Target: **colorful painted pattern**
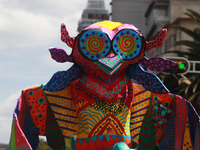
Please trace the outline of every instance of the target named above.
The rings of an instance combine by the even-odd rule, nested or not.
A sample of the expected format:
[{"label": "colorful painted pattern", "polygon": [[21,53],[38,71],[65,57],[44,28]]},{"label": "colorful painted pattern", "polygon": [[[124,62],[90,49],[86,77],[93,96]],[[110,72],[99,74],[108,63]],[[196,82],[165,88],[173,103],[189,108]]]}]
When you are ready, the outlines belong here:
[{"label": "colorful painted pattern", "polygon": [[145,90],[141,85],[133,84],[133,89],[134,97],[132,105],[131,115],[130,128],[132,138],[134,141],[134,142],[138,143],[139,135],[142,123],[142,121],[146,113],[146,111],[149,105],[150,100],[151,92]]},{"label": "colorful painted pattern", "polygon": [[67,44],[68,46],[72,48],[74,43],[75,38],[70,37],[67,30],[66,31],[66,27],[65,24],[61,24],[61,40]]},{"label": "colorful painted pattern", "polygon": [[81,78],[79,83],[77,84],[83,88],[88,89],[88,91],[95,95],[96,95],[100,98],[102,98],[109,102],[111,102],[115,100],[123,93],[124,93],[125,89],[127,88],[126,86],[128,82],[128,78],[126,77],[118,83],[113,87],[112,88],[110,87],[108,88],[101,85],[97,83],[92,79],[90,77],[84,76],[85,77]]},{"label": "colorful painted pattern", "polygon": [[146,42],[146,50],[149,51],[154,48],[156,48],[162,46],[162,44],[164,40],[167,33],[167,29],[163,29],[158,35],[155,40],[148,42]]},{"label": "colorful painted pattern", "polygon": [[113,48],[116,53],[124,59],[132,59],[136,57],[141,53],[142,47],[142,42],[141,38],[138,34],[138,33],[132,30],[122,30],[122,31],[118,33],[113,41]]},{"label": "colorful painted pattern", "polygon": [[30,150],[32,149],[28,141],[25,136],[20,129],[20,127],[18,123],[17,117],[15,115],[13,118],[12,128],[12,132],[9,145],[9,149],[16,150],[14,149],[18,150],[19,149]]},{"label": "colorful painted pattern", "polygon": [[131,146],[131,138],[130,136],[122,135],[101,135],[99,136],[94,136],[90,138],[79,139],[78,138],[76,142],[76,146],[75,150],[96,150],[103,149],[112,148],[114,144],[120,142],[125,142],[130,148]]},{"label": "colorful painted pattern", "polygon": [[33,120],[32,116],[30,116],[25,105],[25,100],[24,98],[25,96],[23,91],[22,93],[18,100],[17,105],[14,112],[13,116],[12,131],[9,145],[9,149],[15,150],[22,149],[29,150],[36,149],[38,145],[39,141],[39,136],[38,138],[39,133],[33,121]]},{"label": "colorful painted pattern", "polygon": [[157,133],[157,139],[161,139],[159,143],[157,140],[157,145],[161,148],[159,149],[166,150],[174,150],[175,148],[175,115],[176,103],[174,100],[173,104],[174,102],[174,106],[173,107],[171,116],[167,124],[163,133],[164,134],[161,134],[162,130],[161,129],[163,128],[159,128],[156,133]]},{"label": "colorful painted pattern", "polygon": [[[161,46],[168,30],[163,29],[154,41],[147,42],[143,34],[135,27],[129,24],[124,24],[105,21],[93,25],[87,28],[75,38],[71,38],[68,33],[64,24],[61,25],[61,38],[69,47],[73,48],[72,54],[68,56],[63,49],[50,48],[53,59],[59,62],[64,62],[68,61],[76,63],[71,68],[66,71],[60,71],[54,74],[48,83],[43,87],[36,87],[24,90],[19,99],[15,110],[14,115],[10,145],[9,149],[36,149],[38,144],[38,135],[46,135],[49,146],[54,150],[61,149],[65,149],[64,137],[72,137],[77,134],[76,150],[110,149],[118,142],[124,142],[130,147],[132,147],[132,138],[135,145],[138,144],[138,149],[143,150],[147,149],[151,150],[159,148],[162,149],[174,149],[178,150],[187,149],[199,149],[200,138],[199,127],[199,117],[189,102],[178,96],[170,94],[169,90],[164,86],[157,76],[144,70],[139,64],[140,62],[153,70],[165,70],[174,65],[171,61],[160,58],[155,58],[149,59],[145,58],[145,50],[150,50]],[[141,85],[132,84],[131,79],[137,80]]]},{"label": "colorful painted pattern", "polygon": [[187,117],[185,129],[183,141],[183,145],[182,150],[193,150],[194,149],[192,145],[190,134],[190,128],[189,121],[188,117]]},{"label": "colorful painted pattern", "polygon": [[[95,83],[93,83],[91,78],[82,76],[79,81],[72,83],[73,97],[75,104],[78,109],[78,119],[79,117],[77,136],[78,140],[79,140],[91,137],[91,138],[102,135],[108,136],[115,135],[130,135],[130,125],[131,109],[130,111],[133,94],[132,85],[131,80],[124,79],[120,82],[115,86],[114,90],[112,89],[110,93],[112,92],[117,94],[107,100],[104,95],[99,94],[98,91],[101,92],[103,87],[106,92],[107,88],[101,86]],[[106,147],[103,148],[111,148],[112,144]],[[130,145],[130,141],[126,144]],[[84,144],[81,141],[80,145]],[[97,145],[100,143],[96,143]]]},{"label": "colorful painted pattern", "polygon": [[64,136],[67,137],[71,137],[75,135],[76,134],[77,126],[78,121],[76,108],[73,101],[71,91],[70,85],[69,87],[64,89],[64,90],[56,92],[47,92],[46,90],[46,95],[49,103],[57,121],[61,129]]},{"label": "colorful painted pattern", "polygon": [[30,115],[32,116],[34,124],[35,124],[38,131],[40,135],[45,135],[46,123],[46,118],[47,102],[44,91],[42,89],[43,86],[39,86],[41,87],[35,87],[29,88],[24,90],[25,102],[26,107]]},{"label": "colorful painted pattern", "polygon": [[62,133],[61,128],[60,128],[53,112],[49,103],[47,103],[47,110],[46,127],[46,134],[45,134],[46,136],[48,145],[50,146],[52,150],[65,149],[65,142],[64,137]]},{"label": "colorful painted pattern", "polygon": [[66,71],[59,71],[54,74],[50,80],[43,88],[43,90],[53,92],[59,91],[63,90],[69,86],[71,82],[77,79],[82,75],[82,71],[75,65],[74,64],[71,68]]},{"label": "colorful painted pattern", "polygon": [[153,71],[160,71],[162,72],[168,70],[173,67],[176,67],[177,65],[176,63],[170,60],[160,57],[154,57],[149,59],[145,57],[139,62],[143,65],[149,69]]},{"label": "colorful painted pattern", "polygon": [[138,64],[134,64],[132,65],[133,64],[129,65],[126,69],[126,75],[131,78],[137,80],[142,85],[145,89],[154,93],[160,94],[164,94],[169,93],[169,91],[156,75],[152,74],[154,73],[147,72]]},{"label": "colorful painted pattern", "polygon": [[[169,94],[158,94],[152,93],[144,89],[141,85],[133,84],[132,87],[134,95],[133,100],[127,102],[131,103],[131,107],[128,107],[127,103],[123,110],[116,113],[110,113],[106,114],[103,110],[96,108],[92,105],[95,101],[85,107],[86,99],[81,102],[76,101],[74,104],[70,86],[63,91],[55,92],[45,92],[51,109],[45,108],[47,122],[47,126],[51,127],[51,132],[46,129],[46,134],[50,141],[49,144],[53,149],[63,146],[63,142],[55,142],[58,144],[51,144],[57,140],[50,136],[51,135],[71,137],[78,133],[78,138],[76,144],[76,149],[91,149],[110,148],[117,142],[124,142],[131,146],[131,138],[137,143],[138,143],[141,150],[145,149],[147,148],[139,145],[152,145],[141,140],[141,136],[150,136],[146,129],[148,125],[153,125],[152,120],[150,122],[144,118],[148,118],[148,117],[147,113],[155,112],[153,108],[149,109],[147,108],[158,106],[153,104],[157,103],[161,106],[167,108],[167,122],[159,123],[158,119],[159,115],[153,119],[155,121],[154,125],[155,131],[150,133],[157,136],[156,141],[152,142],[162,149],[174,149],[177,142],[174,135],[178,135],[180,131],[182,131],[181,138],[184,142],[177,148],[184,149],[198,149],[199,143],[198,144],[199,138],[198,139],[199,132],[198,117],[196,118],[195,112],[189,103],[180,97]],[[21,148],[26,149],[36,148],[38,140],[38,132],[36,127],[37,123],[34,112],[30,111],[30,117],[27,113],[26,107],[29,108],[28,102],[34,102],[34,99],[28,99],[32,96],[36,97],[35,102],[45,93],[41,90],[41,86],[27,89],[22,93],[27,96],[21,96],[17,106],[15,112],[10,143],[10,149],[17,149]],[[178,120],[181,115],[176,116],[174,112],[186,114],[185,123],[186,124],[181,124],[180,129],[176,126]],[[183,104],[189,111],[185,112],[184,108],[181,113],[177,107],[178,102]],[[79,113],[75,106],[84,107]],[[25,106],[23,104],[23,100],[28,101]],[[17,142],[15,138],[20,139],[20,143]],[[189,118],[193,118],[193,121],[190,121]],[[194,136],[193,135],[197,137],[193,142]],[[25,129],[28,126],[30,130]],[[146,126],[143,122],[147,122]],[[54,127],[50,125],[54,123]],[[153,103],[150,105],[150,100]],[[129,91],[132,88],[128,88]],[[39,105],[42,107],[45,105]],[[153,114],[150,118],[153,118]],[[195,123],[197,127],[194,127]],[[180,130],[184,126],[183,130]],[[60,128],[62,132],[59,131]]]},{"label": "colorful painted pattern", "polygon": [[120,68],[121,64],[123,61],[122,57],[118,56],[115,56],[111,58],[104,57],[106,58],[102,58],[98,60],[98,67],[108,74],[109,75],[111,75],[115,72]]},{"label": "colorful painted pattern", "polygon": [[80,49],[81,53],[82,53],[88,58],[92,60],[97,60],[101,57],[105,56],[109,52],[110,48],[110,41],[106,34],[104,32],[97,30],[88,30],[82,34],[79,42],[80,46],[79,45]]},{"label": "colorful painted pattern", "polygon": [[68,56],[66,52],[65,51],[65,50],[57,48],[50,48],[49,50],[51,54],[51,56],[55,61],[63,63],[64,62],[68,62],[66,61],[73,62],[73,60],[71,56]]},{"label": "colorful painted pattern", "polygon": [[177,150],[181,150],[182,146],[182,142],[184,137],[184,133],[185,127],[187,120],[188,110],[186,101],[181,98],[180,96],[176,96],[176,109],[175,126],[175,149]]}]

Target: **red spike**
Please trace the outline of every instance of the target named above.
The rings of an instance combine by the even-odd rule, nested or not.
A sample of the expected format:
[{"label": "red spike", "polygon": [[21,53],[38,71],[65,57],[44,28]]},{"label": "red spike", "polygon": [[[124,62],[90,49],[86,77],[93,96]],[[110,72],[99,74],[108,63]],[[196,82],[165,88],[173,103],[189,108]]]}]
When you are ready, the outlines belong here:
[{"label": "red spike", "polygon": [[70,37],[66,28],[65,24],[62,23],[61,26],[61,40],[66,43],[69,47],[73,48],[73,43],[74,45],[75,38]]},{"label": "red spike", "polygon": [[158,35],[155,40],[148,42],[146,42],[146,51],[149,51],[154,48],[160,47],[163,43],[164,40],[167,33],[167,29],[163,29]]}]

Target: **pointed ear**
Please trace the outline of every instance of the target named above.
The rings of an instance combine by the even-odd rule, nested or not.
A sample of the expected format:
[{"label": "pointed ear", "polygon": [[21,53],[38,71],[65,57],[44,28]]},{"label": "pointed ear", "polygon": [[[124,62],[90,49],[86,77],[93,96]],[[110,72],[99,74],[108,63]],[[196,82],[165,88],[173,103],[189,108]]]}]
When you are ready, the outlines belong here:
[{"label": "pointed ear", "polygon": [[66,43],[69,47],[73,48],[73,43],[74,45],[75,38],[70,37],[66,28],[65,24],[62,23],[61,26],[61,40]]},{"label": "pointed ear", "polygon": [[51,52],[51,57],[58,62],[62,62],[61,63],[69,61],[69,62],[73,62],[73,60],[71,56],[68,56],[66,52],[65,51],[65,50],[57,48],[49,48],[50,54]]},{"label": "pointed ear", "polygon": [[146,51],[149,51],[154,48],[160,47],[163,43],[164,40],[167,33],[167,29],[163,29],[158,35],[155,40],[149,41],[151,42],[146,42]]}]

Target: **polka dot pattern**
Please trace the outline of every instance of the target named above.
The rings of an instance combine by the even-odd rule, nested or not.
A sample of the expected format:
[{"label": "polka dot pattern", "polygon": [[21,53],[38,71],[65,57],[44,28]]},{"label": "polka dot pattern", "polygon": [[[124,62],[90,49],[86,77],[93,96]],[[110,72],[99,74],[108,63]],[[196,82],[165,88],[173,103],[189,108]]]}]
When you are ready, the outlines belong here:
[{"label": "polka dot pattern", "polygon": [[73,43],[74,45],[75,38],[70,37],[66,28],[65,24],[61,24],[61,40],[66,43],[69,47],[73,48]]},{"label": "polka dot pattern", "polygon": [[165,29],[163,29],[158,35],[155,40],[148,42],[146,42],[146,50],[149,51],[154,48],[160,47],[163,43],[164,40],[167,33],[167,30]]},{"label": "polka dot pattern", "polygon": [[65,137],[71,137],[75,135],[76,133],[76,129],[78,121],[76,107],[73,101],[72,97],[71,86],[68,86],[68,87],[61,91],[54,92],[50,92],[46,91],[46,95],[49,103],[57,121],[59,126],[60,126],[62,132]]},{"label": "polka dot pattern", "polygon": [[153,71],[159,71],[163,72],[177,66],[177,65],[178,64],[173,61],[160,57],[155,57],[148,59],[149,58],[145,58],[140,61],[140,63],[149,69]]},{"label": "polka dot pattern", "polygon": [[113,41],[113,47],[114,51],[124,59],[133,59],[137,57],[141,52],[142,48],[142,42],[141,38],[138,34],[138,33],[132,30],[122,30],[122,31],[118,33]]},{"label": "polka dot pattern", "polygon": [[27,89],[23,92],[25,92],[25,104],[28,111],[40,135],[44,135],[45,134],[46,122],[46,117],[47,101],[43,89],[42,91],[42,87],[34,87],[32,88]]},{"label": "polka dot pattern", "polygon": [[[156,127],[156,132],[157,138],[156,142],[159,147],[159,145],[160,141],[166,126],[168,121],[170,119],[173,107],[174,101],[174,95],[170,93],[166,94],[157,94],[153,93],[152,95],[153,103],[154,106],[161,106],[166,110],[165,113],[165,121],[162,121],[163,117],[161,113],[156,114],[155,118],[159,120],[154,121],[157,122]],[[167,122],[165,122],[166,120]],[[161,111],[162,113],[162,110]],[[160,118],[162,119],[159,119]]]},{"label": "polka dot pattern", "polygon": [[81,52],[82,53],[88,58],[92,60],[97,60],[101,57],[107,55],[110,50],[110,41],[106,34],[104,32],[97,30],[89,30],[85,32],[84,32],[80,38],[79,44],[79,48]]},{"label": "polka dot pattern", "polygon": [[134,142],[138,143],[139,135],[141,126],[148,107],[149,105],[150,100],[151,92],[145,90],[141,85],[133,84],[133,89],[134,97],[132,105],[131,115],[131,119],[130,128],[132,138],[134,141]]}]

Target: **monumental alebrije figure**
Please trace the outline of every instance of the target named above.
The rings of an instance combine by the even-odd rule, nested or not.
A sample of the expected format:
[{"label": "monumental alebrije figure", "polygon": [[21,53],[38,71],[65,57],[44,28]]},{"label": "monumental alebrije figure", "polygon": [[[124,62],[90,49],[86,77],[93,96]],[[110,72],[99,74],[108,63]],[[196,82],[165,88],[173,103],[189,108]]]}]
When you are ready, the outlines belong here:
[{"label": "monumental alebrije figure", "polygon": [[[177,95],[173,94],[165,87],[157,76],[152,73],[145,71],[143,67],[153,71],[165,71],[176,66],[175,62],[160,57],[146,58],[145,52],[157,47],[161,46],[167,33],[167,29],[163,29],[153,41],[146,41],[145,37],[134,25],[115,22],[104,21],[93,24],[86,28],[74,38],[69,36],[68,32],[64,24],[61,25],[61,40],[73,49],[70,56],[63,49],[55,48],[49,48],[52,58],[58,62],[69,62],[73,63],[72,67],[66,71],[59,71],[54,74],[47,84],[32,88],[24,89],[18,100],[14,113],[9,149],[37,149],[40,134],[46,136],[48,144],[53,150],[65,150],[65,142],[64,138],[69,138],[77,135],[75,146],[75,150],[85,150],[116,149],[124,144],[130,148],[136,148],[142,150],[152,150],[158,148],[162,150],[177,149],[175,150],[190,149],[200,149],[199,117],[196,112],[188,101]],[[132,83],[132,79],[138,81],[138,84]]]}]

